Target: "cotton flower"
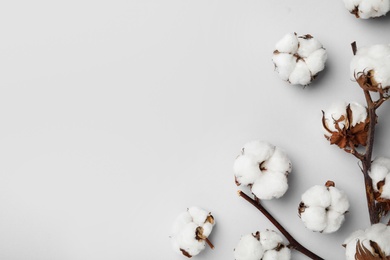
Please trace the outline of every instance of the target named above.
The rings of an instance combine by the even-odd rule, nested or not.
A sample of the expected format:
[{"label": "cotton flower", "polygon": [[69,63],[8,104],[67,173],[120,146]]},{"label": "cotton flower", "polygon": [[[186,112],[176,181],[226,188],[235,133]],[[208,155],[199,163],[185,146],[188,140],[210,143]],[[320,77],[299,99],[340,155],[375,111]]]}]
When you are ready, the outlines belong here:
[{"label": "cotton flower", "polygon": [[278,198],[284,195],[288,188],[287,176],[292,170],[291,162],[284,151],[274,145],[261,141],[253,141],[248,143],[243,147],[240,155],[236,159],[234,165],[234,170],[236,182],[237,185],[246,185],[250,187],[253,194],[260,199],[267,199]]},{"label": "cotton flower", "polygon": [[290,33],[286,35],[276,44],[272,59],[274,63],[277,72],[282,79],[294,85],[309,85],[318,73],[324,69],[327,56],[327,54],[321,43],[310,35],[309,34],[298,37],[296,33]]},{"label": "cotton flower", "polygon": [[287,260],[291,259],[291,254],[290,249],[286,247],[283,243],[283,239],[274,231],[267,230],[262,232],[257,232],[254,234],[249,234],[242,236],[239,242],[234,251],[235,260]]},{"label": "cotton flower", "polygon": [[212,230],[215,223],[213,216],[208,212],[204,210],[197,207],[190,207],[188,210],[180,214],[176,219],[173,225],[172,236],[172,243],[174,250],[183,255],[189,258],[193,256],[198,255],[205,247],[206,241]]},{"label": "cotton flower", "polygon": [[346,260],[364,259],[362,258],[354,258],[360,255],[364,254],[364,248],[369,252],[365,253],[371,254],[371,258],[363,258],[366,259],[372,259],[372,256],[379,257],[374,259],[386,259],[386,257],[390,257],[390,227],[382,223],[378,223],[371,226],[365,230],[359,230],[354,232],[345,240],[344,245],[346,249]]},{"label": "cotton flower", "polygon": [[390,0],[343,0],[346,8],[350,11],[349,12],[353,14],[358,18],[366,19],[371,18],[383,16],[390,10]]},{"label": "cotton flower", "polygon": [[350,75],[352,80],[356,80],[364,85],[371,91],[379,92],[385,88],[390,86],[390,44],[379,44],[370,46],[358,48],[350,64]]},{"label": "cotton flower", "polygon": [[303,194],[301,200],[298,211],[301,219],[306,227],[307,228],[313,231],[328,233],[332,233],[338,230],[341,226],[345,218],[345,214],[349,208],[349,202],[347,197],[343,191],[341,191],[335,187],[333,182],[328,181],[326,185],[324,186],[317,185],[312,187]]},{"label": "cotton flower", "polygon": [[335,144],[344,149],[347,147],[353,148],[359,146],[359,145],[366,146],[369,123],[367,108],[358,103],[354,102],[348,104],[344,102],[339,102],[333,104],[327,111],[323,112],[322,122],[325,133],[325,137],[329,140],[331,144]]},{"label": "cotton flower", "polygon": [[390,158],[378,157],[372,162],[371,167],[369,174],[372,180],[373,187],[375,192],[376,200],[383,202],[385,202],[390,204]]}]

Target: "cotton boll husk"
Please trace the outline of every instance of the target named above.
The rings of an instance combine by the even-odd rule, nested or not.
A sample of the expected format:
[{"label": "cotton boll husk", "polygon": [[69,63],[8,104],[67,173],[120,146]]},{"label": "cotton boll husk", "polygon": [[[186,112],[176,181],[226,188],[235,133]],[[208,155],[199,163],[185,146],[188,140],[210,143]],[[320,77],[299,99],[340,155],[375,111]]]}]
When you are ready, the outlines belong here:
[{"label": "cotton boll husk", "polygon": [[172,232],[173,234],[177,234],[185,225],[191,222],[192,222],[192,217],[188,211],[184,211],[186,212],[182,212],[176,219],[172,227]]},{"label": "cotton boll husk", "polygon": [[331,200],[331,204],[329,208],[329,210],[332,210],[337,212],[343,214],[349,209],[349,203],[347,195],[342,191],[334,187],[328,187]]},{"label": "cotton boll husk", "polygon": [[315,75],[324,69],[326,60],[327,60],[327,53],[325,49],[322,48],[315,51],[306,58],[305,61],[308,67],[312,74],[313,75]]},{"label": "cotton boll husk", "polygon": [[373,250],[370,244],[370,241],[366,239],[363,237],[353,238],[349,243],[346,244],[346,250],[345,252],[346,256],[346,260],[355,260],[356,250],[356,245],[358,241],[371,252],[373,253]]},{"label": "cotton boll husk", "polygon": [[246,155],[251,155],[260,163],[268,159],[273,153],[275,148],[276,147],[270,144],[270,143],[258,140],[257,140],[246,143],[243,148],[243,154]]},{"label": "cotton boll husk", "polygon": [[321,207],[325,208],[331,205],[331,197],[327,187],[318,185],[315,185],[309,189],[302,195],[301,199],[303,203],[307,206],[312,207]]},{"label": "cotton boll husk", "polygon": [[280,78],[286,81],[287,81],[291,73],[294,69],[296,65],[296,60],[297,58],[292,55],[288,53],[276,53],[278,54],[274,54],[272,59],[275,65],[275,66]]},{"label": "cotton boll husk", "polygon": [[268,230],[260,233],[260,241],[262,245],[264,250],[270,250],[276,248],[279,244],[283,242],[283,240],[281,236],[274,231]]},{"label": "cotton boll husk", "polygon": [[258,177],[261,172],[259,166],[256,159],[253,156],[249,155],[240,155],[235,161],[233,169],[238,182],[241,184],[246,185],[253,183]]},{"label": "cotton boll husk", "polygon": [[318,39],[312,38],[307,39],[300,37],[298,39],[299,42],[298,55],[304,58],[306,58],[310,56],[313,52],[321,48],[322,48],[322,44],[317,40]]},{"label": "cotton boll husk", "polygon": [[203,228],[203,235],[206,237],[208,237],[210,234],[213,228],[213,224],[209,223],[211,222],[207,222],[202,226]]},{"label": "cotton boll husk", "polygon": [[308,85],[311,81],[312,76],[311,75],[310,71],[307,65],[303,60],[299,60],[296,65],[294,69],[290,75],[289,80],[290,83],[293,84]]},{"label": "cotton boll husk", "polygon": [[275,47],[279,52],[294,53],[297,51],[298,47],[298,38],[296,34],[294,33],[288,33],[290,34],[286,34],[282,39],[277,42]]},{"label": "cotton boll husk", "polygon": [[365,107],[360,104],[355,102],[351,102],[350,104],[350,108],[352,112],[352,126],[354,126],[359,123],[364,122],[367,118],[367,111],[366,107]]},{"label": "cotton boll husk", "polygon": [[345,217],[344,214],[339,214],[341,213],[332,210],[328,210],[327,213],[327,223],[326,228],[322,231],[325,233],[332,233],[338,230],[341,226],[344,221]]},{"label": "cotton boll husk", "polygon": [[262,258],[264,253],[264,251],[261,244],[252,234],[247,234],[249,235],[242,236],[239,242],[234,251],[234,256],[236,260],[258,260]]},{"label": "cotton boll husk", "polygon": [[287,178],[284,174],[277,172],[268,171],[255,181],[253,185],[251,190],[254,195],[260,199],[269,200],[269,199],[278,198],[284,195],[288,188]]},{"label": "cotton boll husk", "polygon": [[192,222],[188,223],[176,237],[176,241],[179,247],[187,252],[192,256],[194,256],[200,253],[205,247],[205,241],[203,240],[199,240],[199,242],[196,238],[196,229],[199,226]]},{"label": "cotton boll husk", "polygon": [[207,218],[209,214],[210,213],[206,211],[197,207],[190,207],[188,210],[188,211],[192,217],[194,224],[195,222],[198,226],[202,226]]},{"label": "cotton boll husk", "polygon": [[291,250],[285,247],[280,250],[281,251],[272,250],[266,251],[262,260],[287,260],[291,259]]},{"label": "cotton boll husk", "polygon": [[310,208],[305,208],[305,212],[301,213],[301,218],[307,228],[313,231],[315,231],[319,232],[325,229],[327,224],[326,210],[322,207],[308,207]]},{"label": "cotton boll husk", "polygon": [[263,165],[266,169],[272,171],[289,173],[291,170],[291,162],[286,153],[281,149],[277,147],[276,147],[273,154],[272,155],[269,159],[269,160],[264,162]]}]

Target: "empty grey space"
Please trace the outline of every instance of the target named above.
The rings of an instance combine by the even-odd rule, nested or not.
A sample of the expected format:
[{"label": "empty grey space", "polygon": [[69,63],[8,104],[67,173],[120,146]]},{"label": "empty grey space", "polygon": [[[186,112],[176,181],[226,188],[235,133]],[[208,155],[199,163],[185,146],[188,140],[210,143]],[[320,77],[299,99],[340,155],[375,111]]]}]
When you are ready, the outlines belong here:
[{"label": "empty grey space", "polygon": [[[18,260],[139,259],[185,259],[172,250],[170,238],[172,224],[177,215],[191,206],[198,206],[211,211],[217,222],[210,239],[215,246],[214,250],[207,249],[194,259],[212,260],[233,259],[233,250],[242,235],[275,227],[253,207],[237,196],[232,167],[235,159],[246,142],[256,139],[267,141],[284,149],[292,160],[293,170],[289,178],[289,190],[281,199],[264,202],[265,206],[297,240],[325,259],[344,259],[343,241],[351,232],[369,225],[362,176],[356,158],[329,144],[324,137],[321,123],[322,111],[336,101],[364,101],[363,93],[349,77],[349,63],[352,57],[351,42],[356,41],[359,46],[390,42],[390,19],[358,20],[346,10],[341,0],[324,1],[316,0],[223,0],[56,1],[21,1],[2,1],[0,10],[0,259]],[[329,52],[325,71],[308,87],[291,86],[279,79],[271,59],[275,43],[288,32],[311,34],[319,40]],[[313,185],[323,184],[330,179],[349,196],[351,206],[344,225],[337,233],[327,235],[308,231],[299,218],[297,210],[301,194]],[[390,156],[390,104],[385,103],[379,110],[374,156]],[[303,260],[308,258],[293,251],[292,259]]]}]

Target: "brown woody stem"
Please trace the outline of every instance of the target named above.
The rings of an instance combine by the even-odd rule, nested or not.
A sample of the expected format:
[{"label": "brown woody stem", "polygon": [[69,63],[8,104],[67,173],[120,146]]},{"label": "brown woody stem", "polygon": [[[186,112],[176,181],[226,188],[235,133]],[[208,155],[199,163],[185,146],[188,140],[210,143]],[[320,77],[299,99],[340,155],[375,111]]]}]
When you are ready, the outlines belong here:
[{"label": "brown woody stem", "polygon": [[260,200],[255,200],[250,197],[240,190],[239,189],[238,194],[238,195],[243,198],[248,202],[258,209],[278,230],[282,233],[289,242],[290,243],[289,247],[294,249],[300,252],[305,255],[311,259],[318,260],[322,260],[324,259],[320,257],[309,250],[303,246],[291,236],[283,226],[264,208],[261,204]]},{"label": "brown woody stem", "polygon": [[377,224],[380,220],[379,213],[377,209],[374,194],[374,189],[372,185],[372,180],[369,174],[370,168],[371,168],[373,147],[374,145],[375,128],[376,120],[376,106],[375,102],[373,102],[369,92],[370,91],[364,90],[365,95],[368,108],[368,115],[370,120],[367,139],[367,144],[364,156],[361,160],[363,167],[363,172],[365,184],[367,204],[369,213],[370,219],[371,224]]},{"label": "brown woody stem", "polygon": [[214,246],[208,238],[205,239],[205,240],[208,245],[211,249],[214,249]]}]

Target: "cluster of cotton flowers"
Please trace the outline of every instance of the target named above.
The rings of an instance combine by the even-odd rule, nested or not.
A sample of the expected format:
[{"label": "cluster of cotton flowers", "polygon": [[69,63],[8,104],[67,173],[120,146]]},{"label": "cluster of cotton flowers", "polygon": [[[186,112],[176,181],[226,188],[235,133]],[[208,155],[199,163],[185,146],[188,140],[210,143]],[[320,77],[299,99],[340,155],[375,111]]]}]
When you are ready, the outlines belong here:
[{"label": "cluster of cotton flowers", "polygon": [[358,48],[355,55],[351,61],[350,66],[350,73],[351,79],[359,81],[363,81],[369,87],[374,88],[371,90],[379,91],[379,90],[390,86],[390,44],[378,44],[373,46],[362,47]]},{"label": "cluster of cotton flowers", "polygon": [[342,148],[348,147],[353,148],[359,146],[359,145],[366,146],[368,132],[369,120],[367,108],[358,103],[354,102],[348,104],[344,102],[339,102],[333,104],[327,111],[323,112],[323,116],[322,121],[325,132],[325,137],[329,140],[331,144],[335,144]]},{"label": "cluster of cotton flowers", "polygon": [[335,187],[333,182],[328,181],[325,186],[316,185],[307,190],[302,196],[298,211],[301,219],[306,227],[307,228],[313,231],[328,233],[333,233],[339,229],[344,221],[345,215],[349,208],[349,202],[346,194]]},{"label": "cluster of cotton flowers", "polygon": [[256,140],[248,143],[243,147],[240,155],[236,159],[234,165],[234,170],[236,182],[237,185],[246,185],[250,187],[253,194],[260,199],[269,199],[278,198],[284,195],[288,188],[288,182],[287,177],[292,168],[291,162],[284,151],[270,143]]},{"label": "cluster of cotton flowers", "polygon": [[310,35],[309,34],[298,37],[296,33],[290,33],[286,35],[276,44],[272,59],[274,63],[277,72],[282,79],[294,85],[307,85],[311,83],[318,73],[324,69],[327,56],[327,54],[321,43]]},{"label": "cluster of cotton flowers", "polygon": [[249,234],[242,236],[239,242],[234,251],[235,260],[287,260],[291,259],[291,253],[290,249],[283,244],[283,238],[274,231],[267,230],[262,232],[257,232],[254,234]]},{"label": "cluster of cotton flowers", "polygon": [[190,207],[188,210],[180,214],[175,221],[173,225],[172,243],[174,250],[183,255],[189,258],[193,256],[198,255],[205,247],[207,239],[211,232],[215,223],[213,216],[208,212],[204,210],[197,207]]},{"label": "cluster of cotton flowers", "polygon": [[371,18],[383,16],[390,10],[390,0],[343,0],[346,8],[350,11],[349,12],[353,14],[358,18],[366,19]]},{"label": "cluster of cotton flowers", "polygon": [[[390,227],[382,223],[378,223],[371,226],[365,230],[359,230],[354,232],[345,240],[344,245],[346,248],[346,260],[364,259],[362,258],[354,258],[360,254],[364,254],[364,248],[368,250],[371,254],[371,256],[378,257],[377,259],[388,259],[385,257],[390,257]],[[366,259],[374,259],[372,258],[363,258]]]},{"label": "cluster of cotton flowers", "polygon": [[386,202],[390,203],[390,158],[378,157],[372,162],[371,167],[369,174],[372,180],[373,187],[376,193],[376,199],[379,201]]}]

